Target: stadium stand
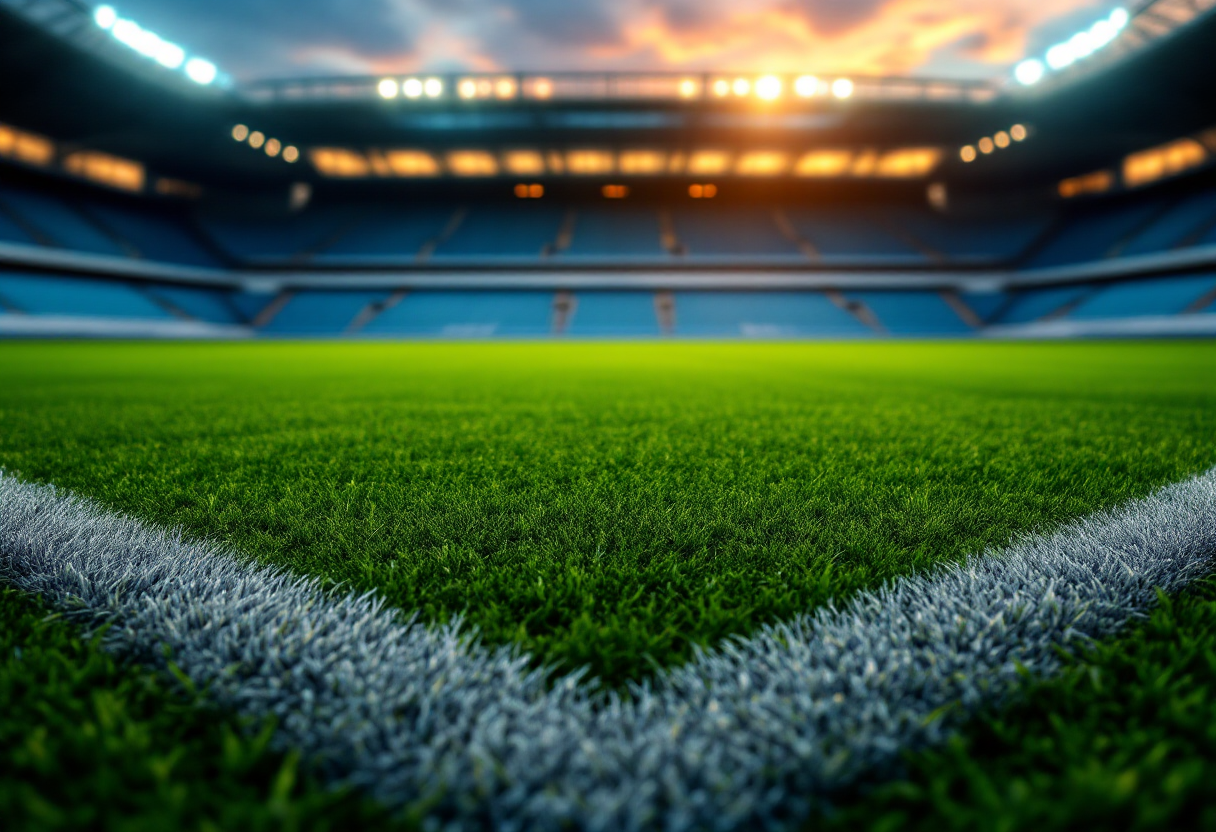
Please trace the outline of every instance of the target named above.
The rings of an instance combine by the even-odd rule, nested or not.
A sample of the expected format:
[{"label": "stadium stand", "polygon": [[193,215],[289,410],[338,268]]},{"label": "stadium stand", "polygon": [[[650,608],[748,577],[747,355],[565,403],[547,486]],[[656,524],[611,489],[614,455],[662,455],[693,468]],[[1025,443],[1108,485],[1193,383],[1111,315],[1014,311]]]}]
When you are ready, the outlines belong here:
[{"label": "stadium stand", "polygon": [[526,203],[509,207],[489,205],[472,208],[451,235],[438,244],[432,256],[437,260],[460,260],[469,259],[501,261],[505,259],[537,259],[551,253],[559,236],[565,213],[561,208]]},{"label": "stadium stand", "polygon": [[360,335],[371,337],[459,337],[464,338],[509,337],[544,337],[551,333],[553,293],[532,291],[482,291],[472,292],[418,291],[407,293],[392,305],[384,309],[359,330]]},{"label": "stadium stand", "polygon": [[0,192],[0,201],[10,214],[20,218],[24,227],[38,230],[37,237],[68,249],[104,255],[123,256],[132,253],[91,223],[73,206],[52,195],[17,188],[5,187]]},{"label": "stadium stand", "polygon": [[892,229],[879,214],[864,215],[859,212],[829,212],[812,209],[785,209],[784,214],[797,235],[812,247],[818,259],[830,264],[921,264],[927,261],[925,254]]},{"label": "stadium stand", "polygon": [[116,282],[25,274],[6,274],[0,274],[0,294],[6,307],[23,314],[129,318],[173,318],[172,314],[135,288]]},{"label": "stadium stand", "polygon": [[328,291],[295,293],[261,328],[262,333],[273,336],[341,335],[346,333],[361,311],[371,304],[383,300],[386,293]]},{"label": "stadium stand", "polygon": [[217,268],[223,265],[220,259],[206,249],[198,239],[190,233],[186,223],[176,218],[148,211],[97,203],[89,206],[88,211],[125,243],[128,253],[135,253],[143,259],[170,263]]},{"label": "stadium stand", "polygon": [[662,334],[656,314],[654,294],[650,292],[600,292],[579,293],[566,333],[574,337],[654,337]]},{"label": "stadium stand", "polygon": [[1117,254],[1120,246],[1128,243],[1157,219],[1164,206],[1160,198],[1149,197],[1134,202],[1115,206],[1097,206],[1071,219],[1036,253],[1031,256],[1023,265],[1027,267],[1046,267],[1101,259]]},{"label": "stadium stand", "polygon": [[1082,285],[1032,289],[1015,292],[1011,297],[993,316],[989,322],[1003,324],[1028,323],[1061,314],[1096,291],[1093,287]]},{"label": "stadium stand", "polygon": [[1208,274],[1199,276],[1177,277],[1117,284],[1105,287],[1083,301],[1069,312],[1067,317],[1074,319],[1099,319],[1131,317],[1149,315],[1172,315],[1184,313],[1216,288],[1216,275]]},{"label": "stadium stand", "polygon": [[804,260],[797,243],[782,234],[769,210],[740,208],[730,209],[715,206],[711,208],[687,208],[673,211],[674,234],[682,253],[695,258],[714,258],[727,256],[757,258],[764,260]]},{"label": "stadium stand", "polygon": [[425,255],[427,246],[436,242],[445,229],[462,220],[458,209],[452,206],[428,205],[404,208],[387,206],[367,209],[362,220],[337,237],[332,244],[317,252],[314,258],[319,263],[348,263],[363,264],[408,262]]},{"label": "stadium stand", "polygon": [[593,207],[577,209],[570,243],[560,254],[567,258],[619,258],[643,260],[664,259],[668,253],[664,248],[658,212],[654,209],[621,206],[610,208]]},{"label": "stadium stand", "polygon": [[232,292],[184,286],[159,285],[146,288],[147,294],[159,302],[163,307],[175,310],[179,315],[191,319],[215,324],[236,325],[247,323],[247,320],[233,301]]},{"label": "stadium stand", "polygon": [[771,338],[834,337],[863,337],[873,335],[873,331],[819,292],[675,292],[675,332],[680,335],[700,338],[733,337]]},{"label": "stadium stand", "polygon": [[959,315],[939,294],[931,292],[855,292],[848,294],[848,298],[860,302],[873,313],[879,325],[890,334],[904,336],[919,336],[934,335],[947,336],[969,334],[972,330]]}]

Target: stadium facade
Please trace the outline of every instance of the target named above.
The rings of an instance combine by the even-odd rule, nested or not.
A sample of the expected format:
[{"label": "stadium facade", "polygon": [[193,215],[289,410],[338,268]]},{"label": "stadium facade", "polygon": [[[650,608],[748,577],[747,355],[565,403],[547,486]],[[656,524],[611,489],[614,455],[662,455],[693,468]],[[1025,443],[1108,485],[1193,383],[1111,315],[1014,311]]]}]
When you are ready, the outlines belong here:
[{"label": "stadium facade", "polygon": [[706,338],[1048,337],[1216,335],[1216,78],[1204,71],[1216,25],[1207,0],[1163,0],[1134,9],[1102,50],[1030,85],[882,78],[700,74],[515,74],[316,79],[231,84],[211,64],[154,49],[86,6],[64,0],[16,3],[0,1],[0,69],[8,80],[0,110],[0,336],[416,338],[671,337]]}]

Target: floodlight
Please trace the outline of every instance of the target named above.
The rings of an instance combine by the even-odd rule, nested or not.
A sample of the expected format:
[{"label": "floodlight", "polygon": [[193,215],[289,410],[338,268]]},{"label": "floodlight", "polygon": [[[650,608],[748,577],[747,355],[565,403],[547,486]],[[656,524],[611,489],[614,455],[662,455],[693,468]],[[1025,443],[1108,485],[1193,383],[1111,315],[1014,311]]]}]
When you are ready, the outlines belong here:
[{"label": "floodlight", "polygon": [[255,149],[261,148],[265,142],[266,138],[262,132],[258,131],[253,131],[248,138],[249,145]]},{"label": "floodlight", "polygon": [[995,145],[992,139],[988,137],[983,137],[978,143],[978,145],[980,152],[986,155],[993,153],[995,149]]},{"label": "floodlight", "polygon": [[1089,35],[1095,48],[1099,48],[1108,44],[1118,36],[1119,29],[1109,20],[1104,19],[1099,21],[1092,26],[1089,31]]},{"label": "floodlight", "polygon": [[678,89],[680,97],[688,99],[696,96],[698,87],[697,83],[694,79],[685,78],[680,81]]},{"label": "floodlight", "polygon": [[1021,124],[1015,124],[1010,129],[1010,137],[1016,142],[1020,142],[1026,139],[1028,135],[1027,128]]},{"label": "floodlight", "polygon": [[194,82],[204,86],[211,84],[216,78],[218,74],[217,67],[211,62],[201,58],[191,58],[185,65],[185,71],[188,77]]},{"label": "floodlight", "polygon": [[1031,86],[1039,82],[1045,76],[1046,68],[1041,60],[1035,59],[1029,59],[1023,61],[1016,66],[1014,75],[1017,81],[1024,86]]},{"label": "floodlight", "polygon": [[399,93],[400,89],[399,85],[395,79],[385,78],[380,81],[377,87],[378,93],[382,98],[387,100],[396,98]]},{"label": "floodlight", "polygon": [[854,84],[850,79],[844,78],[840,78],[833,82],[832,87],[832,93],[838,99],[845,99],[849,98],[853,95],[855,88]]},{"label": "floodlight", "polygon": [[93,15],[96,25],[105,30],[110,30],[118,20],[118,16],[116,10],[111,6],[107,5],[103,5],[96,8]]},{"label": "floodlight", "polygon": [[297,162],[300,156],[299,149],[293,146],[288,146],[283,149],[282,156],[283,160],[288,163],[293,163]]},{"label": "floodlight", "polygon": [[805,98],[809,98],[815,96],[818,91],[819,85],[818,79],[815,76],[805,75],[798,78],[795,83],[795,91],[798,96]]},{"label": "floodlight", "polygon": [[265,152],[268,156],[273,158],[278,156],[282,148],[281,142],[274,138],[270,138],[265,145]]},{"label": "floodlight", "polygon": [[1062,43],[1054,46],[1049,49],[1046,55],[1046,59],[1048,66],[1055,70],[1064,69],[1073,63],[1076,59],[1070,43]]},{"label": "floodlight", "polygon": [[517,93],[517,86],[515,80],[511,78],[500,78],[495,84],[495,93],[498,98],[503,99],[510,99],[515,97]]},{"label": "floodlight", "polygon": [[475,97],[477,92],[476,82],[472,79],[465,79],[459,82],[457,89],[459,96],[464,99],[471,99]]},{"label": "floodlight", "polygon": [[1108,20],[1119,30],[1123,29],[1130,21],[1130,15],[1126,9],[1121,8],[1117,8],[1111,12]]},{"label": "floodlight", "polygon": [[750,92],[751,86],[751,82],[746,78],[736,78],[732,85],[732,89],[736,96],[745,96]]},{"label": "floodlight", "polygon": [[426,96],[430,98],[437,98],[442,95],[443,89],[443,82],[438,78],[427,78],[423,85],[423,88]]},{"label": "floodlight", "polygon": [[965,163],[972,163],[977,157],[977,153],[976,148],[972,145],[967,145],[960,149],[960,158]]},{"label": "floodlight", "polygon": [[766,75],[757,80],[755,87],[756,95],[763,100],[774,100],[781,96],[782,90],[782,83],[781,79],[773,75]]},{"label": "floodlight", "polygon": [[240,142],[244,142],[249,136],[250,130],[245,124],[236,124],[232,130],[232,136],[235,141]]},{"label": "floodlight", "polygon": [[1090,56],[1095,50],[1095,45],[1088,31],[1083,31],[1074,35],[1068,42],[1075,60]]},{"label": "floodlight", "polygon": [[995,145],[1000,149],[1009,148],[1011,141],[1010,135],[1004,131],[999,131],[993,137]]},{"label": "floodlight", "polygon": [[169,69],[177,69],[181,67],[185,60],[185,51],[180,47],[175,44],[163,40],[159,40],[154,56],[158,63]]},{"label": "floodlight", "polygon": [[402,83],[402,90],[405,96],[412,99],[417,99],[423,94],[424,86],[422,81],[416,78],[409,78]]}]

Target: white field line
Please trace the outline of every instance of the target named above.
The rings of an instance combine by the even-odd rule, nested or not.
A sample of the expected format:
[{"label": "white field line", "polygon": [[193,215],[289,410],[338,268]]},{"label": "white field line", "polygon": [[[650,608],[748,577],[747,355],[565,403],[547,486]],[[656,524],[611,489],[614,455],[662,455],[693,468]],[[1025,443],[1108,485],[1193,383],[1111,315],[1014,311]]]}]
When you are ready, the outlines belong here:
[{"label": "white field line", "polygon": [[164,665],[166,644],[175,663],[219,704],[249,717],[277,716],[276,746],[299,749],[331,781],[357,785],[391,806],[425,807],[430,823],[446,829],[775,829],[796,824],[818,800],[853,782],[895,774],[899,751],[942,741],[973,711],[1013,693],[1021,682],[1020,666],[1042,675],[1058,668],[1057,647],[1105,637],[1152,606],[1156,588],[1174,592],[1209,568],[1216,551],[1216,470],[1146,497],[934,573],[912,578],[727,643],[634,689],[629,702],[585,684],[577,674],[546,682],[517,651],[481,647],[454,625],[432,628],[405,619],[372,596],[327,596],[312,581],[253,566],[223,549],[111,513],[66,492],[0,475],[0,577],[94,624],[112,624],[107,637],[113,650],[153,666]]}]

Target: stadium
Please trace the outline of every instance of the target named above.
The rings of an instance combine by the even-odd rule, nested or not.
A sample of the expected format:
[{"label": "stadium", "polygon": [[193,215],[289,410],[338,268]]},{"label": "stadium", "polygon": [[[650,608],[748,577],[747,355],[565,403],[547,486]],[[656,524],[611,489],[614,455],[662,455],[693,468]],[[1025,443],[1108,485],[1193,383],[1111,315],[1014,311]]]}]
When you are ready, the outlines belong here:
[{"label": "stadium", "polygon": [[128,8],[69,0],[0,0],[0,746],[0,811],[9,829],[835,830],[1216,828],[1216,72],[1206,71],[1216,39],[1214,0],[825,3],[504,3],[232,4],[189,10],[138,0]]}]

